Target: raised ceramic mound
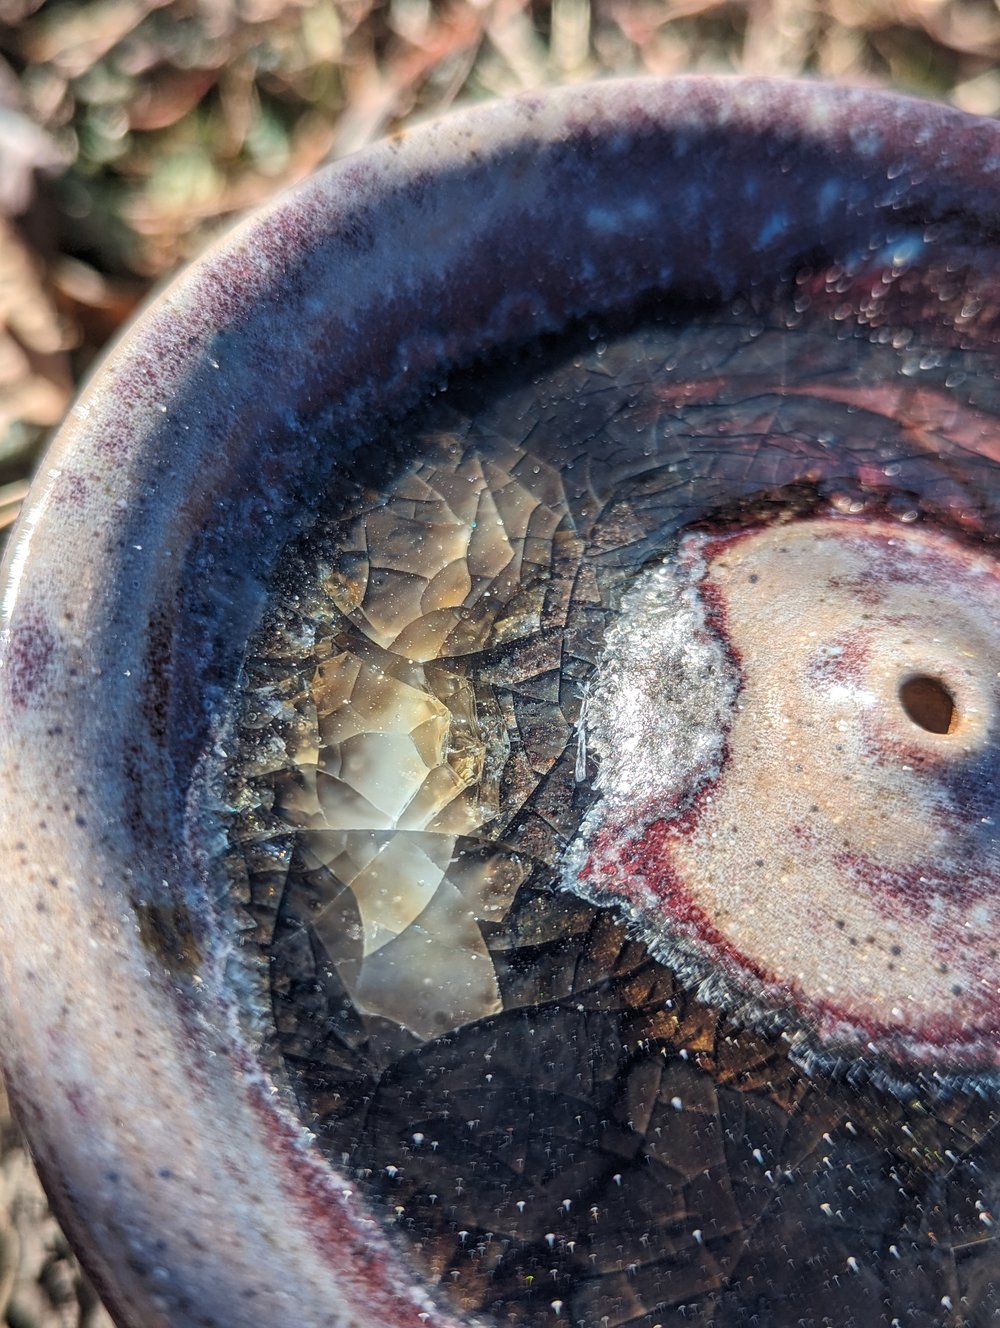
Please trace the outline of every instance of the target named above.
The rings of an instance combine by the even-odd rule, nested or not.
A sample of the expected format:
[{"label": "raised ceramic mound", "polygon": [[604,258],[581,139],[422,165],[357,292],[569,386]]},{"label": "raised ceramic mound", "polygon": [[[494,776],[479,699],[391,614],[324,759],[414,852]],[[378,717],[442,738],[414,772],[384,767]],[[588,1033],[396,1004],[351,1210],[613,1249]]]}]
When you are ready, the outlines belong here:
[{"label": "raised ceramic mound", "polygon": [[2,690],[0,860],[6,865],[1,925],[5,1071],[55,1209],[121,1325],[441,1325],[457,1321],[433,1303],[296,1119],[278,1101],[240,1030],[236,994],[226,977],[232,924],[209,866],[218,833],[199,807],[197,775],[263,606],[261,586],[288,533],[291,512],[363,431],[411,406],[449,367],[588,315],[621,315],[648,297],[728,298],[823,254],[877,250],[903,227],[943,225],[974,245],[1000,216],[1000,127],[940,107],[873,92],[769,82],[686,79],[601,84],[489,106],[389,141],[325,171],[244,223],[168,288],[130,330],[79,399],[44,462],[5,561],[0,686]]}]

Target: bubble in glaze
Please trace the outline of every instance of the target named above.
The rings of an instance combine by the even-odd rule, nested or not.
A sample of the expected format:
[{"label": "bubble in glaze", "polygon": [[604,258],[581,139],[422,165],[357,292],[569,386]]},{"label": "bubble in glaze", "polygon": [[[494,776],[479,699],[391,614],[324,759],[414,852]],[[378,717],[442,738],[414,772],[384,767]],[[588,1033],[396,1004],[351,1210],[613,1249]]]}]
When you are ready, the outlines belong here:
[{"label": "bubble in glaze", "polygon": [[728,536],[688,535],[677,558],[648,573],[626,600],[587,708],[588,739],[600,764],[601,798],[588,816],[584,848],[575,855],[576,885],[592,898],[615,897],[639,913],[643,938],[679,970],[709,979],[725,1003],[796,1010],[822,1047],[878,1050],[912,1061],[952,1065],[996,1060],[1000,1010],[998,949],[1000,846],[996,831],[997,697],[1000,672],[1000,573],[993,559],[943,535],[916,527],[832,517],[769,526]]}]

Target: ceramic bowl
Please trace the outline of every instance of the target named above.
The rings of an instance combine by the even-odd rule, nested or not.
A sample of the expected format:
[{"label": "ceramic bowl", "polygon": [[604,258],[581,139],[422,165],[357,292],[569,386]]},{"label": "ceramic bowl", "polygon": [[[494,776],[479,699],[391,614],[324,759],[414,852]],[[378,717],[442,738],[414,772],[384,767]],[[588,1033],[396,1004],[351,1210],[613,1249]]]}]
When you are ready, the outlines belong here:
[{"label": "ceramic bowl", "polygon": [[777,82],[686,78],[583,86],[472,109],[388,140],[327,169],[246,220],[176,279],[128,329],[84,389],[46,455],[5,558],[0,660],[3,1061],[13,1099],[56,1213],[118,1322],[131,1328],[458,1324],[460,1315],[430,1293],[270,1080],[243,1028],[240,983],[232,978],[239,931],[219,873],[219,829],[203,777],[223,741],[225,714],[279,554],[316,493],[381,422],[399,417],[459,366],[594,317],[622,319],[651,301],[723,302],[832,255],[879,252],[904,232],[948,233],[956,244],[995,251],[1000,201],[1000,128],[945,108],[873,91]]}]

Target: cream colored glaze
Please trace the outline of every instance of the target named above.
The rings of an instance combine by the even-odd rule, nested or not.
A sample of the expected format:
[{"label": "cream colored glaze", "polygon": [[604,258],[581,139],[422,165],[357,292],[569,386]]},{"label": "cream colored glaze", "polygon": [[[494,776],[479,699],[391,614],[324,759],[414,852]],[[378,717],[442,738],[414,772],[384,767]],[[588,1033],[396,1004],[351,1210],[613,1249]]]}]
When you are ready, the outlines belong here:
[{"label": "cream colored glaze", "polygon": [[[804,1005],[821,1038],[906,1046],[917,1059],[949,1059],[956,1039],[989,1035],[1000,1014],[1000,816],[991,790],[1000,759],[1000,569],[992,556],[937,531],[897,521],[821,517],[723,537],[686,536],[677,566],[660,569],[626,600],[624,618],[609,642],[609,671],[596,687],[590,710],[603,798],[589,819],[590,843],[639,837],[645,845],[633,881],[611,848],[582,866],[586,891],[619,893],[641,910],[643,930],[667,957],[691,944],[735,984],[731,1004],[768,988]],[[907,713],[900,689],[916,676],[951,695],[955,709],[947,732],[934,732]],[[686,655],[702,642],[688,671],[643,636],[670,633],[677,623]],[[696,745],[698,726],[714,705],[709,756]],[[738,668],[738,691],[726,683],[726,669]],[[661,828],[647,841],[643,827],[658,822]],[[627,734],[639,735],[631,759]]]},{"label": "cream colored glaze", "polygon": [[[729,763],[692,837],[678,842],[673,860],[692,894],[736,948],[774,976],[858,1021],[910,1028],[943,1016],[954,1023],[977,1022],[1000,1001],[1000,968],[995,949],[1000,930],[1000,830],[965,808],[969,792],[948,787],[949,774],[989,753],[1000,733],[1000,570],[993,558],[917,528],[818,521],[768,529],[713,557],[705,583],[722,597],[728,638],[740,656],[743,684],[729,732]],[[908,717],[898,696],[901,682],[918,673],[942,681],[954,695],[957,723],[949,733],[931,733]],[[881,892],[866,879],[869,864],[891,876]],[[969,894],[955,896],[968,877]],[[959,887],[941,875],[958,875]]]}]

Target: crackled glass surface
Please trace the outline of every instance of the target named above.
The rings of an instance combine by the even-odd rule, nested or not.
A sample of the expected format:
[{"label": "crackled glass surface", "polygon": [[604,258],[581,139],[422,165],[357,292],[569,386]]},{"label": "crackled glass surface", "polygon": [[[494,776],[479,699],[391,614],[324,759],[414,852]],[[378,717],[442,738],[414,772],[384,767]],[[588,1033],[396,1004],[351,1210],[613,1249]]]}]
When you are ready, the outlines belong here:
[{"label": "crackled glass surface", "polygon": [[997,714],[1000,665],[998,389],[990,309],[976,274],[905,242],[889,253],[798,274],[778,290],[726,306],[659,309],[634,326],[590,326],[455,375],[444,391],[344,462],[312,525],[287,551],[245,668],[229,781],[231,878],[246,921],[244,960],[259,986],[262,1046],[280,1089],[445,1303],[492,1324],[981,1324],[1000,1314],[998,1122]]}]

